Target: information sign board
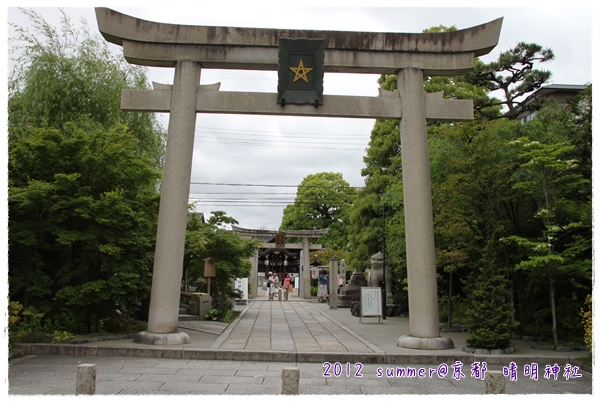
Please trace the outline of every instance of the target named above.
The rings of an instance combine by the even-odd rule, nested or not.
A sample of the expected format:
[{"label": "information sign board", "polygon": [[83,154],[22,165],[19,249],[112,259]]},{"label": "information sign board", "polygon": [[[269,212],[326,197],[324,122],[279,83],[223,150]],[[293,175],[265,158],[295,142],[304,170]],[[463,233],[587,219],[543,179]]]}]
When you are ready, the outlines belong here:
[{"label": "information sign board", "polygon": [[235,283],[235,289],[239,290],[243,293],[242,294],[241,298],[237,299],[236,298],[236,303],[241,304],[247,304],[248,300],[248,278],[236,278]]},{"label": "information sign board", "polygon": [[377,287],[361,287],[361,297],[360,322],[362,323],[363,317],[379,317],[379,323],[381,323],[382,313],[382,301],[381,288]]}]

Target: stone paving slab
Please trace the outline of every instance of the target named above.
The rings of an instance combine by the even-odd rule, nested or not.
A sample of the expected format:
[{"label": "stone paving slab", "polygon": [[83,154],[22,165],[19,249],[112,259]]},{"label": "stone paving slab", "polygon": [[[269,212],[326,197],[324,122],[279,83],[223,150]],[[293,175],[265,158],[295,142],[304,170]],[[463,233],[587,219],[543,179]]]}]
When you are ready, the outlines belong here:
[{"label": "stone paving slab", "polygon": [[243,313],[239,320],[220,337],[215,344],[215,349],[236,349],[304,352],[381,353],[377,348],[353,334],[332,319],[313,307],[310,303],[293,303],[266,301],[253,301]]}]

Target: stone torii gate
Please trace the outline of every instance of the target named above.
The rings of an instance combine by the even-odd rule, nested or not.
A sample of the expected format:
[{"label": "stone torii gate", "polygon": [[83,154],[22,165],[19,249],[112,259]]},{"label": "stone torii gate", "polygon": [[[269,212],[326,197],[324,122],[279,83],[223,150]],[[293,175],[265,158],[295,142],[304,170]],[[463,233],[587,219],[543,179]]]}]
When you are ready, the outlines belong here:
[{"label": "stone torii gate", "polygon": [[[423,75],[461,75],[472,69],[474,58],[488,53],[497,45],[503,18],[455,32],[419,34],[411,33],[374,33],[213,27],[166,24],[142,20],[105,8],[95,8],[99,30],[106,40],[123,47],[124,56],[132,64],[175,68],[173,86],[155,86],[154,90],[123,90],[121,108],[128,111],[170,112],[155,254],[148,331],[138,334],[136,342],[150,344],[181,344],[189,342],[188,334],[177,332],[179,290],[181,277],[196,113],[216,113],[400,119],[408,278],[410,334],[398,338],[397,346],[420,349],[444,349],[454,347],[451,339],[440,336],[439,327],[431,188],[426,125],[428,120],[449,121],[467,121],[473,119],[473,105],[471,100],[445,100],[442,93],[424,94]],[[321,104],[301,105],[277,104],[277,93],[221,92],[218,85],[199,86],[201,68],[256,70],[278,70],[278,39],[320,39],[324,41],[324,72],[397,74],[398,92],[380,91],[379,97],[341,96],[323,96]]]},{"label": "stone torii gate", "polygon": [[[272,235],[270,236],[281,234],[291,238],[297,238],[301,239],[301,243],[297,244],[291,244],[285,243],[281,245],[274,243],[263,243],[262,248],[280,247],[302,250],[302,262],[300,268],[300,287],[298,295],[305,299],[310,299],[311,295],[310,278],[310,251],[322,250],[322,245],[318,244],[311,244],[308,239],[317,239],[328,232],[329,228],[314,230],[284,230],[280,231],[247,229],[235,226],[232,226],[232,230],[243,237],[259,238],[259,236]],[[253,297],[257,296],[258,251],[252,259],[252,269],[250,281],[253,287]]]}]

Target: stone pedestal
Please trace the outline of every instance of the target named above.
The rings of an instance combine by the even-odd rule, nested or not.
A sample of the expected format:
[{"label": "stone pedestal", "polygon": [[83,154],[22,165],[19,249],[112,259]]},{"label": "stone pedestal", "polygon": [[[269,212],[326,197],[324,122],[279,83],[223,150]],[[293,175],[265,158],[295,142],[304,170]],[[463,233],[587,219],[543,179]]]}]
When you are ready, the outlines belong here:
[{"label": "stone pedestal", "polygon": [[176,345],[187,344],[191,342],[188,334],[182,332],[178,332],[166,334],[160,334],[144,331],[135,335],[133,339],[134,343],[146,344],[151,345]]},{"label": "stone pedestal", "polygon": [[292,368],[282,368],[282,395],[298,395],[299,391],[299,385],[300,373],[298,367]]},{"label": "stone pedestal", "polygon": [[353,303],[360,302],[360,291],[361,287],[367,286],[367,281],[363,273],[358,272],[354,271],[351,276],[347,284],[341,288],[338,297],[338,307],[349,308],[351,307]]},{"label": "stone pedestal", "polygon": [[421,337],[414,337],[410,335],[406,335],[400,337],[397,342],[397,346],[400,347],[412,349],[431,350],[437,350],[450,349],[454,347],[453,341],[449,338],[445,337],[433,337],[429,338]]}]

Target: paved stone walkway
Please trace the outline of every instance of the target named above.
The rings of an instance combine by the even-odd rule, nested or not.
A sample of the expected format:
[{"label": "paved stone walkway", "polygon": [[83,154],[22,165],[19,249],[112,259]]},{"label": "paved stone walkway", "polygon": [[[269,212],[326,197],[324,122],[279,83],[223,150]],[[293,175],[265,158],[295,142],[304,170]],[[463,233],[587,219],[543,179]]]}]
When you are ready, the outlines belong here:
[{"label": "paved stone walkway", "polygon": [[213,348],[229,350],[260,350],[283,351],[312,352],[342,352],[365,353],[382,353],[379,349],[363,340],[311,305],[311,303],[297,302],[254,301],[236,324],[219,338]]}]

